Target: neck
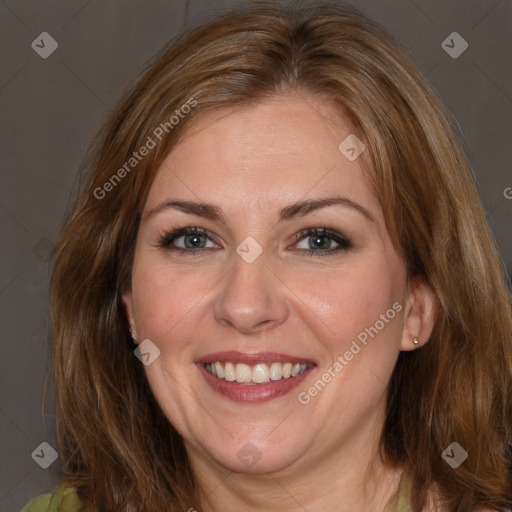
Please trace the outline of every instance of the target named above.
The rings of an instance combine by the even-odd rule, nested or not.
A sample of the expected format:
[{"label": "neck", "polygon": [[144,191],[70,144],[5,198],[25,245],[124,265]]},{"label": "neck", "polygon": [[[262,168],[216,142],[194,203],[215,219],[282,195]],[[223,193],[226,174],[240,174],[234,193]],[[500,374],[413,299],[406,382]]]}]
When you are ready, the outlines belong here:
[{"label": "neck", "polygon": [[251,512],[259,512],[273,510],[288,512],[320,511],[325,512],[345,512],[364,511],[383,512],[396,495],[400,484],[401,471],[377,470],[363,485],[361,479],[352,474],[340,475],[333,479],[334,472],[331,467],[330,471],[290,482],[276,474],[258,475],[225,474],[219,481],[217,487],[211,487],[203,495],[201,512],[232,512],[240,510]]},{"label": "neck", "polygon": [[201,512],[232,512],[240,510],[251,512],[274,510],[289,512],[319,511],[324,512],[351,512],[371,510],[375,512],[384,512],[387,506],[397,495],[403,471],[387,467],[383,464],[379,454],[379,434],[373,429],[360,429],[338,446],[332,444],[327,446],[314,457],[297,461],[281,471],[265,473],[235,473],[214,463],[200,450],[187,444],[187,449],[197,483],[202,491]]}]

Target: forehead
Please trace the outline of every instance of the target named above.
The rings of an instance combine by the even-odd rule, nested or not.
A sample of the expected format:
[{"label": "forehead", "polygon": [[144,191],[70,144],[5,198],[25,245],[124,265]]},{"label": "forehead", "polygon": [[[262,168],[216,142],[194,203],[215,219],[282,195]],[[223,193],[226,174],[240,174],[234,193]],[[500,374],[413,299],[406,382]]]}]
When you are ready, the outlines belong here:
[{"label": "forehead", "polygon": [[339,149],[340,143],[355,132],[350,119],[332,101],[299,94],[286,94],[272,97],[252,106],[218,109],[201,114],[193,122],[159,168],[146,203],[146,210],[171,197],[217,203],[236,212],[258,205],[274,209],[283,204],[301,199],[323,197],[339,194],[358,201],[375,213],[381,207],[372,193],[362,171],[361,159],[350,161]]}]

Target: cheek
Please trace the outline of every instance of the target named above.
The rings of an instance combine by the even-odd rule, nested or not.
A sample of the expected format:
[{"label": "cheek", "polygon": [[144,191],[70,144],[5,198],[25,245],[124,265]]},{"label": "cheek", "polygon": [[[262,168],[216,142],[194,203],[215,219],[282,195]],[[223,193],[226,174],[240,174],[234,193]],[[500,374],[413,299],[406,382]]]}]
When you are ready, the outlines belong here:
[{"label": "cheek", "polygon": [[[293,329],[304,342],[310,339],[319,341],[318,352],[326,351],[332,356],[343,354],[358,335],[374,325],[401,297],[399,292],[403,286],[402,268],[399,261],[381,251],[353,257],[335,264],[323,264],[310,262],[306,264],[280,265],[274,271],[280,278],[265,280],[270,289],[266,292],[278,294],[277,299],[288,302],[289,316],[287,322],[296,324]],[[214,302],[223,290],[226,267],[209,265],[201,267],[195,259],[193,264],[167,261],[155,252],[141,252],[134,262],[132,283],[137,331],[139,335],[150,339],[164,351],[168,348],[193,347],[194,334],[204,322],[212,327]],[[382,331],[396,339],[400,322],[396,319],[388,323]],[[286,330],[289,326],[283,324],[282,328]]]},{"label": "cheek", "polygon": [[[307,324],[315,330],[314,335],[332,355],[344,352],[354,339],[361,333],[377,324],[378,330],[397,340],[401,327],[396,306],[393,310],[393,304],[401,301],[402,278],[400,266],[392,267],[384,261],[361,261],[356,264],[332,268],[330,272],[304,273],[296,273],[286,276],[296,298],[295,304]],[[384,314],[384,320],[380,319]]]},{"label": "cheek", "polygon": [[212,273],[202,272],[197,267],[189,272],[184,266],[173,265],[151,255],[142,254],[139,260],[135,260],[132,277],[132,286],[135,317],[137,324],[137,331],[150,338],[154,337],[156,341],[162,342],[171,337],[173,332],[182,330],[194,315],[194,311],[198,308],[214,286],[216,281]]}]

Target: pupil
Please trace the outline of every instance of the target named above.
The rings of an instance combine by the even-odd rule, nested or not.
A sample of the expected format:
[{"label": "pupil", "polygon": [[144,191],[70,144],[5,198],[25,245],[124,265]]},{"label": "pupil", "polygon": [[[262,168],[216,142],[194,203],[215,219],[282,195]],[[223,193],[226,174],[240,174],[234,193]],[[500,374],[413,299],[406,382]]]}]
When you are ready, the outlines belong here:
[{"label": "pupil", "polygon": [[[200,240],[202,235],[188,235],[189,242],[187,242],[187,236],[185,239],[185,243],[186,247],[191,248],[197,248],[200,244]],[[323,235],[319,235],[313,238],[313,244],[318,245],[312,248],[326,248],[322,241],[329,241],[329,239]]]},{"label": "pupil", "polygon": [[[322,246],[322,242],[321,244],[322,238],[325,242],[325,240],[329,240],[324,236],[322,235],[318,235],[313,239],[315,244],[319,243],[320,245],[321,246]],[[317,246],[316,248],[318,248]],[[323,247],[319,247],[321,248]]]},{"label": "pupil", "polygon": [[192,240],[191,243],[187,243],[187,236],[185,239],[185,243],[186,247],[193,248],[197,248],[199,243],[200,243],[200,237],[203,235],[188,235],[189,239]]}]

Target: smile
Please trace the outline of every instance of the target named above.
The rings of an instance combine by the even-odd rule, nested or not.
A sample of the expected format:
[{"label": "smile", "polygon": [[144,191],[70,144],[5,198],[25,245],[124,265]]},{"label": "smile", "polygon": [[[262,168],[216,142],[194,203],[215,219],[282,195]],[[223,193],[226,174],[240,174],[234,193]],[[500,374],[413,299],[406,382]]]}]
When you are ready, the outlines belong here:
[{"label": "smile", "polygon": [[206,363],[205,368],[208,372],[220,379],[224,379],[229,382],[234,382],[252,385],[260,384],[278,380],[292,378],[305,372],[312,364],[307,363],[303,364],[298,363],[294,364],[290,362],[282,363],[278,362],[274,362],[269,365],[265,363],[259,363],[255,365],[250,365],[242,363],[224,362],[217,362],[213,363]]},{"label": "smile", "polygon": [[215,392],[236,402],[262,402],[283,396],[288,393],[301,382],[315,369],[316,363],[310,360],[288,355],[268,352],[246,353],[232,351],[211,354],[196,361],[197,366],[207,382]]}]

